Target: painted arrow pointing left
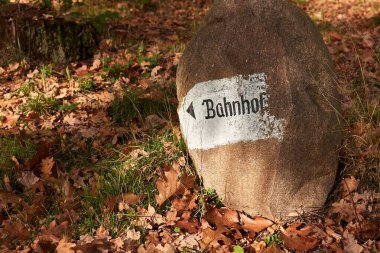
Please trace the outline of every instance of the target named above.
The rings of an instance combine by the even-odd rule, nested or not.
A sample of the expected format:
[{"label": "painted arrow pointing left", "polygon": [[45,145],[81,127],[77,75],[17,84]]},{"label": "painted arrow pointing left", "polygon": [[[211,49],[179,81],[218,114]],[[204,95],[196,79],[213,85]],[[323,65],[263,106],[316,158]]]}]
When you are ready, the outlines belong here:
[{"label": "painted arrow pointing left", "polygon": [[196,118],[193,106],[193,102],[191,102],[191,103],[187,109],[186,112],[190,114],[195,120]]}]

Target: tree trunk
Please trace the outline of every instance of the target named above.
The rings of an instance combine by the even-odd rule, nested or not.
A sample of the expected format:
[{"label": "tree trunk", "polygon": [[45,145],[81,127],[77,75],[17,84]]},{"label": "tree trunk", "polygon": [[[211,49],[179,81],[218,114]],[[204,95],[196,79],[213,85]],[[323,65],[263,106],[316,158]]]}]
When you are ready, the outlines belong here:
[{"label": "tree trunk", "polygon": [[0,59],[0,63],[4,65],[4,61],[9,61],[9,56],[13,57],[18,52],[29,58],[32,62],[36,60],[41,61],[48,61],[55,64],[64,64],[70,62],[91,58],[98,43],[98,35],[96,30],[90,23],[74,21],[64,17],[54,17],[51,12],[48,13],[31,6],[23,4],[9,4],[0,7],[0,32],[4,36],[0,44],[0,52],[4,55]]}]

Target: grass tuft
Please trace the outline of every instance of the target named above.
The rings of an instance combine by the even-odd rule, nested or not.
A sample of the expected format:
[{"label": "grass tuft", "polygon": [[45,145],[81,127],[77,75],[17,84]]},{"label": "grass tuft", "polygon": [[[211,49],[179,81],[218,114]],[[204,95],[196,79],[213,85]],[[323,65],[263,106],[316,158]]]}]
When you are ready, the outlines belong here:
[{"label": "grass tuft", "polygon": [[15,168],[15,164],[12,160],[12,157],[14,157],[21,163],[27,160],[31,159],[37,150],[37,147],[34,142],[30,139],[21,139],[17,137],[13,136],[0,136],[0,190],[5,190],[4,178],[5,176],[9,177],[11,185],[16,184],[17,180],[15,179],[15,175],[16,171]]},{"label": "grass tuft", "polygon": [[50,115],[55,111],[59,110],[61,105],[61,102],[56,99],[52,97],[46,97],[43,95],[39,94],[36,98],[30,99],[26,104],[21,107],[20,106],[21,111],[25,113],[30,112],[34,112],[43,115]]},{"label": "grass tuft", "polygon": [[152,114],[156,114],[167,118],[167,113],[174,109],[173,105],[169,104],[165,99],[155,99],[142,97],[137,93],[133,91],[127,91],[123,97],[115,100],[109,109],[109,114],[112,118],[114,122],[120,124],[134,120],[143,120],[147,116]]}]

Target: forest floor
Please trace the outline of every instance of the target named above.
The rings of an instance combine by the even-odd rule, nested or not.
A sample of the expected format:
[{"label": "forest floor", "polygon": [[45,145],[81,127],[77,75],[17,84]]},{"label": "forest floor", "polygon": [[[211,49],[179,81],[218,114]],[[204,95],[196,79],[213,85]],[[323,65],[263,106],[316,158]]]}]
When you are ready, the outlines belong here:
[{"label": "forest floor", "polygon": [[176,108],[175,79],[176,69],[186,44],[195,33],[210,5],[210,1],[173,1],[92,1],[72,6],[65,14],[83,18],[92,18],[104,35],[94,59],[61,66],[53,66],[47,62],[38,64],[26,57],[16,55],[0,68],[0,252],[212,252],[380,252],[380,37],[380,1],[337,0],[333,1],[311,0],[293,1],[306,11],[317,24],[333,58],[336,68],[336,81],[343,96],[341,117],[344,140],[340,158],[341,166],[336,185],[324,209],[314,213],[300,213],[295,219],[271,220],[261,217],[254,217],[223,207],[219,198],[212,189],[204,189],[197,178],[180,134]]}]

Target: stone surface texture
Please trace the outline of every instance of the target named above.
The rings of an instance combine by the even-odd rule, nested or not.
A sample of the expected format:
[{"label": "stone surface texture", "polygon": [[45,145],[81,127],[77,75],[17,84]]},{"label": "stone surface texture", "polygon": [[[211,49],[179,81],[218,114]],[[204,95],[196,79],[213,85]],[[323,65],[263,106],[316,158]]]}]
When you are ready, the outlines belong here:
[{"label": "stone surface texture", "polygon": [[341,142],[341,137],[338,116],[340,102],[334,77],[332,62],[327,49],[317,28],[304,11],[285,0],[216,0],[205,19],[204,23],[185,51],[177,73],[177,93],[180,106],[187,93],[198,83],[241,75],[246,76],[258,73],[265,73],[267,86],[269,112],[277,118],[284,120],[283,139],[274,138],[217,146],[210,149],[189,149],[190,154],[205,187],[215,189],[222,198],[226,206],[247,212],[252,215],[260,214],[270,217],[285,216],[297,210],[306,210],[323,206],[334,183],[338,166],[338,154]]}]

